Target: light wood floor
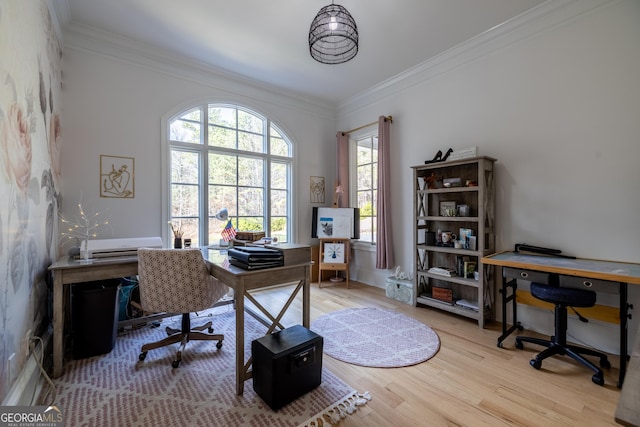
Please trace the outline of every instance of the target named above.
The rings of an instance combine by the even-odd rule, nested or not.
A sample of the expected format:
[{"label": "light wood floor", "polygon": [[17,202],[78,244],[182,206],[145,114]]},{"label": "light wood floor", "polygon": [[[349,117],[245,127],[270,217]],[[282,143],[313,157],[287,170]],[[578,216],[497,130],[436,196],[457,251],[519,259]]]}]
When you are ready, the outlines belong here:
[{"label": "light wood floor", "polygon": [[[605,386],[601,387],[591,381],[591,371],[565,357],[555,357],[544,361],[541,370],[536,370],[529,365],[529,361],[541,348],[525,344],[525,350],[515,350],[513,335],[506,339],[503,348],[497,348],[497,338],[500,334],[500,324],[494,321],[481,331],[475,321],[429,308],[417,308],[386,298],[382,289],[351,281],[349,290],[343,284],[323,283],[322,289],[314,282],[311,291],[311,321],[325,313],[349,307],[376,307],[396,310],[423,322],[436,331],[441,341],[441,348],[433,358],[416,366],[400,368],[370,368],[357,366],[338,361],[325,354],[323,360],[324,365],[360,392],[369,391],[372,395],[372,400],[341,422],[340,426],[506,426],[615,426],[614,414],[620,392],[615,386],[618,377],[619,357],[610,356],[612,368],[605,372]],[[284,290],[273,289],[260,294],[258,300],[268,306],[276,307],[284,297]],[[300,323],[300,298],[292,306],[291,313],[285,317],[285,325]]]}]

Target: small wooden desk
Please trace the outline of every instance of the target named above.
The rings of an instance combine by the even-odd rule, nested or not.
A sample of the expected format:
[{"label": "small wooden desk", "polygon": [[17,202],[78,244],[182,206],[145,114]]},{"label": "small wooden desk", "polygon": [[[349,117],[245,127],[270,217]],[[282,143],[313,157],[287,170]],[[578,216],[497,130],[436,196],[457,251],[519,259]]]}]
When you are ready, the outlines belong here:
[{"label": "small wooden desk", "polygon": [[[208,263],[214,276],[234,290],[236,321],[236,394],[243,394],[245,380],[251,378],[251,357],[245,364],[244,343],[244,315],[245,311],[244,298],[248,299],[269,319],[270,325],[267,333],[271,333],[276,328],[284,329],[280,321],[298,293],[302,289],[302,322],[304,327],[310,327],[310,263],[286,266],[253,271],[247,271],[225,263],[226,255],[217,250],[202,248],[203,256]],[[84,264],[79,261],[64,258],[51,265],[49,269],[53,275],[53,379],[62,376],[64,361],[64,331],[70,294],[68,285],[91,281],[137,275],[137,257],[127,257],[95,259],[91,264]],[[290,283],[298,283],[280,312],[274,315],[255,300],[249,291]]]},{"label": "small wooden desk", "polygon": [[[489,265],[496,265],[502,269],[502,287],[499,292],[502,296],[502,334],[498,339],[497,347],[502,347],[502,341],[516,329],[523,329],[517,319],[517,310],[516,295],[517,281],[513,278],[509,279],[504,273],[505,267],[509,267],[538,272],[549,273],[556,276],[571,276],[589,279],[596,279],[609,282],[617,283],[619,290],[620,347],[620,371],[617,387],[621,388],[626,374],[628,321],[630,307],[627,301],[627,284],[640,285],[640,264],[586,259],[572,259],[560,257],[527,254],[507,251],[490,255],[482,258],[482,262]],[[512,303],[512,317],[513,323],[511,327],[507,327],[507,304]],[[598,285],[595,281],[592,290],[598,291]]]},{"label": "small wooden desk", "polygon": [[629,364],[629,372],[624,385],[622,388],[615,415],[616,422],[631,427],[640,427],[640,333],[640,328],[639,328],[634,339],[635,340]]}]

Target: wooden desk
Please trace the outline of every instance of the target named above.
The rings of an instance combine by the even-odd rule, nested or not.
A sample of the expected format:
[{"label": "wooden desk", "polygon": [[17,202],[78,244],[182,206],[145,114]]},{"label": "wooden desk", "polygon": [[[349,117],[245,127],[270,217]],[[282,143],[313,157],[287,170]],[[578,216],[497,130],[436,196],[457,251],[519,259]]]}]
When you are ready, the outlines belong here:
[{"label": "wooden desk", "polygon": [[[310,327],[310,263],[252,271],[248,271],[225,264],[226,254],[216,250],[209,250],[205,248],[203,254],[209,265],[213,275],[234,290],[236,321],[236,394],[243,394],[244,382],[251,377],[251,357],[245,364],[244,357],[244,315],[245,311],[244,298],[248,299],[269,319],[270,325],[267,333],[271,333],[276,328],[285,328],[279,321],[302,288],[303,307],[302,320],[303,326]],[[62,259],[53,264],[49,268],[53,275],[53,377],[57,378],[62,375],[64,362],[64,331],[69,299],[69,285],[79,283],[104,279],[132,276],[137,274],[137,257],[129,257],[96,259],[90,264],[84,264],[76,260]],[[249,291],[289,283],[298,283],[291,295],[279,313],[273,315],[255,300]]]},{"label": "wooden desk", "polygon": [[616,422],[631,427],[639,427],[640,425],[640,332],[639,327],[634,340],[635,340],[629,364],[629,373],[622,388],[615,415]]},{"label": "wooden desk", "polygon": [[[497,347],[502,347],[502,341],[516,329],[523,329],[517,319],[517,309],[516,296],[517,282],[516,278],[505,276],[505,271],[508,267],[536,272],[548,273],[557,280],[560,276],[577,277],[587,279],[596,279],[617,284],[619,293],[620,353],[620,371],[617,387],[621,388],[626,374],[628,322],[630,306],[627,301],[627,284],[640,285],[640,264],[584,259],[575,259],[510,252],[500,252],[482,258],[482,262],[489,265],[496,265],[502,269],[502,287],[499,291],[502,296],[502,334],[498,339]],[[507,327],[507,304],[512,303],[512,327]],[[592,290],[597,291],[600,283],[594,280]],[[522,278],[529,281],[532,279]]]}]

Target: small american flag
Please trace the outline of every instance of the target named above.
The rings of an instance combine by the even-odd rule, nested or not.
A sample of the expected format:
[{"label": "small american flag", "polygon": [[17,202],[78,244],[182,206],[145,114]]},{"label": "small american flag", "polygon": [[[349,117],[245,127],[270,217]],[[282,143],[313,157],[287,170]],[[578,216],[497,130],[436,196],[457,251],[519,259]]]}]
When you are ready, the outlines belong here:
[{"label": "small american flag", "polygon": [[223,230],[222,229],[221,235],[224,241],[229,241],[235,237],[237,233],[235,229],[232,224],[231,220],[230,219],[227,224]]}]

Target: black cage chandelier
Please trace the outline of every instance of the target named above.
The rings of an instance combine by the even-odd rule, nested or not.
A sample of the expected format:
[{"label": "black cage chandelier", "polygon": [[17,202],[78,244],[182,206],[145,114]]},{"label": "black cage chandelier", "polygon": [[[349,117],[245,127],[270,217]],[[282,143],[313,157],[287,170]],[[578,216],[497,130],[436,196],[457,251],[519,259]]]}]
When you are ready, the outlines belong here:
[{"label": "black cage chandelier", "polygon": [[311,56],[319,62],[326,64],[338,64],[346,62],[355,57],[358,51],[358,33],[355,21],[349,12],[343,6],[332,4],[322,8],[311,23],[309,34],[309,47]]}]

